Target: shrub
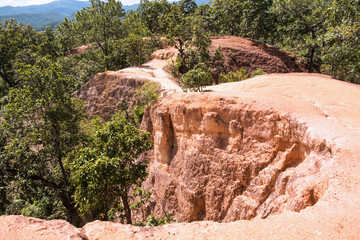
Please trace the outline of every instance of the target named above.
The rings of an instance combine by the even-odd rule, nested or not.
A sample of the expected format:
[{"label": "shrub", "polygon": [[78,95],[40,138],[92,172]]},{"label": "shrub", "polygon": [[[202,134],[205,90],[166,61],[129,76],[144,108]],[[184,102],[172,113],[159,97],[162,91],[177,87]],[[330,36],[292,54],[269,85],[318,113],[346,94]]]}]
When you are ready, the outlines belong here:
[{"label": "shrub", "polygon": [[241,68],[240,70],[231,72],[227,74],[220,74],[219,79],[219,81],[220,83],[235,82],[244,80],[248,78],[248,74],[247,74],[246,70],[245,70]]},{"label": "shrub", "polygon": [[204,86],[211,84],[212,80],[212,75],[208,67],[203,63],[200,63],[195,66],[195,68],[191,70],[182,76],[181,79],[182,88],[184,89],[188,89],[191,91],[202,91]]},{"label": "shrub", "polygon": [[264,75],[267,73],[265,72],[260,68],[258,68],[252,72],[251,77],[252,78],[259,75]]},{"label": "shrub", "polygon": [[166,216],[162,218],[157,218],[151,215],[150,215],[147,217],[146,226],[159,226],[172,223],[173,222],[177,222],[174,217],[174,214],[170,213],[171,212],[166,212]]},{"label": "shrub", "polygon": [[156,83],[146,82],[145,83],[140,89],[136,91],[137,98],[139,99],[137,104],[134,109],[134,114],[136,123],[139,124],[141,123],[144,113],[145,109],[149,107],[150,107],[156,103],[158,99],[159,89],[158,85]]}]

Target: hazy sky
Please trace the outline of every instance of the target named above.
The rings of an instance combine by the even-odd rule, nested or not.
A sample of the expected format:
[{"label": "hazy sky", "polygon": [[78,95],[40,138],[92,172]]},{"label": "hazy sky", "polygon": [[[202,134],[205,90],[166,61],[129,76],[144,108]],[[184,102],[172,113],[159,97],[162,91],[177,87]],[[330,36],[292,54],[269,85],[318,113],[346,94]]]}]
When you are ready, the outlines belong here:
[{"label": "hazy sky", "polygon": [[[5,6],[19,6],[36,5],[48,3],[53,1],[55,0],[0,0],[0,7]],[[140,2],[140,0],[121,0],[122,4],[125,5],[130,5],[135,4]]]}]

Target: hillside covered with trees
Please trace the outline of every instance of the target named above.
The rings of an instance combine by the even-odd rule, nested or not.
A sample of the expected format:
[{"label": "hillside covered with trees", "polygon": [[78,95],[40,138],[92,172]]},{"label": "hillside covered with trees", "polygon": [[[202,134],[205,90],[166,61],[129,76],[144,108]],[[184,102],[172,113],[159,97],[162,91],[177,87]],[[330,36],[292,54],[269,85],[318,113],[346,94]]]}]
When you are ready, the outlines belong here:
[{"label": "hillside covered with trees", "polygon": [[[348,82],[360,83],[360,3],[356,0],[268,0],[216,0],[211,4],[198,5],[192,0],[182,0],[171,3],[165,0],[142,0],[136,11],[125,12],[121,3],[115,0],[91,0],[91,5],[74,14],[74,19],[66,19],[56,28],[47,27],[45,31],[36,31],[33,27],[9,19],[0,25],[0,175],[0,214],[20,214],[46,219],[65,219],[78,226],[96,219],[108,220],[117,217],[123,222],[132,223],[131,214],[146,200],[148,193],[141,188],[142,181],[147,177],[147,162],[136,160],[152,147],[149,134],[137,128],[139,123],[135,118],[133,109],[124,108],[107,123],[99,118],[87,119],[84,109],[84,103],[71,97],[73,93],[96,73],[139,65],[149,60],[152,52],[165,44],[176,48],[179,52],[176,60],[169,65],[169,70],[185,89],[192,91],[202,90],[203,86],[219,83],[219,74],[229,74],[218,69],[216,77],[211,71],[223,57],[220,50],[213,55],[209,54],[210,36],[223,35],[242,36],[263,44],[267,43],[294,53],[303,62],[312,66],[320,72]],[[72,53],[75,48],[86,44],[87,50],[79,54]],[[235,80],[226,78],[223,82]]]}]

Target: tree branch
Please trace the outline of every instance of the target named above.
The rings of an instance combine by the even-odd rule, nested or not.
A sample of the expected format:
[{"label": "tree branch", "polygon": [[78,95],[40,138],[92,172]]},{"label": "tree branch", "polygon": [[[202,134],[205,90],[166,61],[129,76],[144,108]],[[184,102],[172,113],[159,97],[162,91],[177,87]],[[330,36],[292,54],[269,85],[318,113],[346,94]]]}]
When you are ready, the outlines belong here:
[{"label": "tree branch", "polygon": [[[26,177],[32,180],[37,180],[41,182],[43,186],[49,187],[57,190],[61,188],[55,183],[50,181],[38,175],[34,175],[34,174]],[[18,174],[25,178],[22,173],[20,173],[22,172],[16,169],[11,169],[9,168],[4,170],[7,172],[13,174]]]}]

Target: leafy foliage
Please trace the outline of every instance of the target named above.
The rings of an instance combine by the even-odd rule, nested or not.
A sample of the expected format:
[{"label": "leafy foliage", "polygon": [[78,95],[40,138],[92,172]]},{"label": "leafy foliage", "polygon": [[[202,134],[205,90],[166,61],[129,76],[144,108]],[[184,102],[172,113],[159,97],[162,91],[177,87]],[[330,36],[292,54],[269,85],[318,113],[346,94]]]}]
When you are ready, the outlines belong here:
[{"label": "leafy foliage", "polygon": [[37,35],[34,29],[27,25],[21,24],[17,24],[16,20],[7,20],[4,24],[0,24],[0,78],[0,88],[2,89],[0,97],[4,95],[10,87],[14,87],[20,84],[20,81],[16,78],[15,73],[16,65],[22,53],[25,49],[29,49],[31,51],[36,51],[37,38],[36,37]]},{"label": "leafy foliage", "polygon": [[360,6],[358,2],[354,0],[346,1],[348,0],[338,0],[333,2],[329,9],[329,18],[326,23],[328,26],[327,32],[322,37],[323,42],[325,43],[321,54],[323,63],[321,67],[323,72],[331,75],[337,78],[356,83],[360,83]]},{"label": "leafy foliage", "polygon": [[[283,21],[278,25],[286,24],[281,27],[288,32],[284,37],[296,37],[296,39],[286,39],[291,41],[292,48],[297,51],[306,58],[309,63],[318,62],[319,58],[318,56],[320,45],[318,37],[324,32],[324,23],[328,17],[327,8],[329,4],[329,0],[306,0],[302,1],[288,0],[274,0],[273,11],[280,15]],[[301,52],[304,48],[305,52]]]},{"label": "leafy foliage", "polygon": [[228,73],[229,74],[220,74],[220,75],[219,79],[220,83],[235,82],[244,80],[248,78],[249,77],[248,74],[245,69],[240,69],[240,70]]},{"label": "leafy foliage", "polygon": [[193,36],[192,27],[192,19],[190,15],[185,10],[180,7],[182,3],[175,3],[171,5],[171,9],[169,13],[163,16],[163,28],[167,35],[170,45],[174,46],[179,52],[180,65],[178,70],[182,74],[187,71],[185,61],[186,57],[185,54],[185,50],[190,47]]},{"label": "leafy foliage", "polygon": [[124,15],[121,2],[113,0],[104,1],[98,0],[91,0],[91,6],[80,11],[75,14],[75,22],[74,26],[78,34],[82,35],[82,37],[88,41],[95,43],[101,50],[103,54],[105,62],[105,67],[108,68],[110,64],[107,59],[107,57],[110,53],[111,43],[111,38],[119,38],[120,33],[118,30],[121,26],[121,19]]},{"label": "leafy foliage", "polygon": [[261,75],[265,75],[267,73],[265,72],[260,68],[258,68],[251,73],[251,77],[253,77]]},{"label": "leafy foliage", "polygon": [[[0,168],[7,176],[8,183],[13,182],[24,193],[19,197],[26,202],[25,206],[36,206],[36,201],[43,202],[50,196],[61,201],[67,212],[68,220],[75,224],[80,224],[72,197],[72,187],[69,182],[70,172],[64,158],[81,139],[79,131],[79,124],[84,115],[79,102],[71,98],[70,94],[74,89],[74,79],[65,78],[58,64],[50,62],[48,58],[43,58],[33,66],[24,66],[17,72],[24,86],[10,91],[8,96],[9,102],[4,109],[3,120],[0,126],[5,143],[2,149],[3,154],[0,164]],[[14,188],[8,190],[20,190]],[[13,198],[11,202],[17,202]]]},{"label": "leafy foliage", "polygon": [[258,0],[246,0],[242,1],[232,0],[214,0],[213,7],[211,15],[214,22],[213,25],[217,28],[217,32],[222,35],[232,35],[249,37],[253,39],[266,40],[270,37],[271,31],[274,27],[271,23],[274,22],[274,14],[269,10],[273,1],[269,0],[262,1]]},{"label": "leafy foliage", "polygon": [[91,145],[80,149],[77,156],[72,165],[73,177],[73,181],[76,187],[75,194],[76,203],[82,216],[87,216],[91,219],[101,218],[108,219],[108,211],[112,208],[124,212],[128,224],[132,223],[129,201],[129,192],[132,187],[139,187],[147,175],[147,163],[143,161],[138,161],[137,158],[152,147],[149,134],[139,130],[129,121],[118,113],[114,118],[96,131],[95,139]]},{"label": "leafy foliage", "polygon": [[139,99],[137,104],[134,109],[134,114],[136,123],[139,124],[141,123],[146,108],[150,107],[155,104],[158,100],[159,90],[159,86],[155,83],[145,82],[143,86],[138,90],[136,92],[137,98]]},{"label": "leafy foliage", "polygon": [[209,85],[212,81],[212,77],[211,73],[209,69],[204,63],[200,63],[193,69],[188,72],[184,75],[182,76],[181,80],[182,86],[184,89],[188,89],[191,91],[202,91],[204,86]]},{"label": "leafy foliage", "polygon": [[173,214],[169,212],[166,212],[165,217],[161,218],[157,218],[151,215],[148,216],[146,220],[146,226],[152,226],[152,227],[156,226],[160,226],[172,223],[177,222],[175,219]]},{"label": "leafy foliage", "polygon": [[143,23],[147,26],[148,29],[156,35],[160,34],[158,33],[163,33],[162,30],[162,24],[163,26],[162,19],[163,17],[170,12],[171,5],[169,4],[167,0],[156,0],[152,1],[148,0],[141,0],[138,8],[138,12],[140,13]]}]

